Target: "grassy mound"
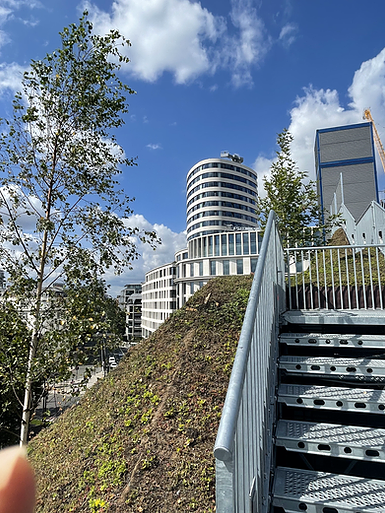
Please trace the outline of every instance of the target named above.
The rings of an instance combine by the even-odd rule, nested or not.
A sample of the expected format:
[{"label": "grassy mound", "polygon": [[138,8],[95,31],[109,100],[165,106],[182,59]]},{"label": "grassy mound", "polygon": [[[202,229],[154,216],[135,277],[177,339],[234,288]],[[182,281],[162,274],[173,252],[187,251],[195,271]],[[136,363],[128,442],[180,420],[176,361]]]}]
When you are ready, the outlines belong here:
[{"label": "grassy mound", "polygon": [[190,299],[188,303],[161,326],[154,335],[131,350],[117,368],[87,392],[78,405],[64,413],[53,426],[39,434],[29,445],[30,458],[35,469],[38,485],[37,512],[146,512],[151,513],[188,511],[215,512],[215,476],[213,447],[252,280],[251,276],[232,276],[213,279]]}]

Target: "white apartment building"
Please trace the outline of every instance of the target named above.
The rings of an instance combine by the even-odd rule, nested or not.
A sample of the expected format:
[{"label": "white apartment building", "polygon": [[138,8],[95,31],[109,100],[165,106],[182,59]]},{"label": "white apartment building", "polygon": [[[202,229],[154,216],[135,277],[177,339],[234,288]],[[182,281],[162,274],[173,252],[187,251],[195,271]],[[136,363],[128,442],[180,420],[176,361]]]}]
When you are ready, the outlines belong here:
[{"label": "white apartment building", "polygon": [[125,333],[127,341],[131,344],[141,339],[142,335],[141,323],[142,313],[142,293],[132,293],[128,298],[126,302],[126,328]]},{"label": "white apartment building", "polygon": [[164,265],[154,269],[147,273],[146,272],[145,281],[142,285],[142,337],[147,338],[177,309],[175,279],[176,271],[175,262]]},{"label": "white apartment building", "polygon": [[[186,301],[210,279],[216,276],[244,274],[249,274],[255,270],[262,237],[258,230],[255,209],[258,192],[256,171],[242,164],[242,159],[236,155],[227,154],[218,158],[204,159],[193,166],[187,173],[186,211],[187,219],[187,248],[179,250],[175,255],[175,261],[153,270],[146,274],[146,281],[143,287],[142,320],[142,336],[147,337],[160,326],[171,313],[184,305]],[[171,267],[173,271],[172,285],[165,285],[165,275]],[[171,294],[169,303],[165,294]]]}]

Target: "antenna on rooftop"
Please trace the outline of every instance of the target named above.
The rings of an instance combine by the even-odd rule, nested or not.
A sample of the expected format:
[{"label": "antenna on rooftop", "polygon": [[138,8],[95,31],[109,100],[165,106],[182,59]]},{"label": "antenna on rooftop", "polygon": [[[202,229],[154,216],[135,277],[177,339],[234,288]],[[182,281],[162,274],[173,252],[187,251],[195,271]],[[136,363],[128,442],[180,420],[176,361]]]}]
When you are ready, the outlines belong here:
[{"label": "antenna on rooftop", "polygon": [[222,159],[223,158],[228,158],[235,162],[240,163],[244,162],[243,161],[243,157],[241,157],[237,154],[231,154],[227,151],[222,151],[220,155]]}]

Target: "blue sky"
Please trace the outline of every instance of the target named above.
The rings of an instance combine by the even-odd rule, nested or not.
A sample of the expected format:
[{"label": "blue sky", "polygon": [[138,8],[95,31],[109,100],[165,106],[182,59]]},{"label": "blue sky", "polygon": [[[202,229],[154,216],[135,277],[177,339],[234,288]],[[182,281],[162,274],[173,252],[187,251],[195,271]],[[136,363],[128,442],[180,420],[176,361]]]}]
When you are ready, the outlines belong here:
[{"label": "blue sky", "polygon": [[[385,144],[385,37],[383,33],[385,2],[381,0],[366,2],[355,0],[205,0],[198,2],[189,0],[101,0],[82,2],[75,0],[0,0],[0,115],[9,113],[13,94],[19,87],[21,74],[32,59],[39,59],[60,45],[58,31],[78,19],[83,9],[87,7],[96,30],[101,33],[117,27],[133,44],[127,53],[131,61],[122,71],[122,76],[137,93],[129,98],[130,111],[117,135],[118,141],[128,156],[137,156],[138,167],[125,170],[121,181],[127,194],[136,198],[132,222],[145,229],[155,228],[164,242],[156,252],[144,247],[139,248],[142,256],[134,265],[134,270],[119,277],[107,276],[113,295],[126,283],[141,281],[146,271],[173,259],[174,252],[184,246],[185,212],[185,176],[190,167],[203,158],[217,157],[223,149],[243,156],[245,164],[257,170],[261,178],[268,171],[276,150],[276,134],[287,127],[294,136],[293,155],[299,166],[314,178],[313,146],[316,129],[361,122],[364,109],[370,108],[378,130]],[[379,189],[385,189],[385,174],[378,160]]]}]

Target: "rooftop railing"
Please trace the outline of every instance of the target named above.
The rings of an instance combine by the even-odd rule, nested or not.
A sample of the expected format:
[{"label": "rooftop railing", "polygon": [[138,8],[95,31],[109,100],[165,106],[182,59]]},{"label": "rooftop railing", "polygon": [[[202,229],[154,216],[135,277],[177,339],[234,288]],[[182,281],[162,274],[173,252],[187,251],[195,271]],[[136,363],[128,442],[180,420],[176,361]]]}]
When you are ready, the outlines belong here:
[{"label": "rooftop railing", "polygon": [[383,287],[385,283],[385,244],[366,245],[330,246],[299,248],[289,248],[285,250],[286,268],[286,288],[288,309],[303,309],[307,310],[318,309],[384,309],[385,301],[385,291]]}]

